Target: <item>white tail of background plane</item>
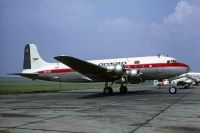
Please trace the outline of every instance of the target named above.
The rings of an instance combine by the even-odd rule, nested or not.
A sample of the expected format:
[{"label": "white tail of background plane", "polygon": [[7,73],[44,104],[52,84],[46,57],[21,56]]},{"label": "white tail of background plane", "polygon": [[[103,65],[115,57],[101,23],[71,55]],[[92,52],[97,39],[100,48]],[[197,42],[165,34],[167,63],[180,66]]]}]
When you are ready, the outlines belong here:
[{"label": "white tail of background plane", "polygon": [[38,52],[37,47],[35,44],[28,44],[25,46],[24,53],[24,60],[23,67],[23,71],[26,71],[32,69],[30,70],[35,70],[46,66],[50,64],[46,62],[40,57],[40,56]]}]

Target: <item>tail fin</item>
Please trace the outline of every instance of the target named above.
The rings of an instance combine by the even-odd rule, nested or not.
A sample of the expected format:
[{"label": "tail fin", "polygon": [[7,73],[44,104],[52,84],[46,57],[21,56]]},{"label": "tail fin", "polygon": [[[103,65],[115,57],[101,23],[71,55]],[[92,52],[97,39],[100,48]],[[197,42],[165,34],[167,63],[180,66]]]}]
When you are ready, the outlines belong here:
[{"label": "tail fin", "polygon": [[24,59],[23,70],[28,69],[36,69],[46,66],[48,63],[43,60],[40,56],[38,52],[37,47],[35,44],[28,44],[25,46],[24,53]]}]

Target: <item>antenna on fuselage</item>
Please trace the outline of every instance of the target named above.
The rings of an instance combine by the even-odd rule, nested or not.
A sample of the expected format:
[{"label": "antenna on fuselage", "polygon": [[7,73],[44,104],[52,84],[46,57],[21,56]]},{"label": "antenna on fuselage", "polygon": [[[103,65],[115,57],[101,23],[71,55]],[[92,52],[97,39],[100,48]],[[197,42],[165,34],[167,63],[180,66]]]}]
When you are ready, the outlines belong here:
[{"label": "antenna on fuselage", "polygon": [[160,54],[159,52],[158,57],[158,58],[163,57],[168,57],[168,54],[162,54],[164,53]]}]

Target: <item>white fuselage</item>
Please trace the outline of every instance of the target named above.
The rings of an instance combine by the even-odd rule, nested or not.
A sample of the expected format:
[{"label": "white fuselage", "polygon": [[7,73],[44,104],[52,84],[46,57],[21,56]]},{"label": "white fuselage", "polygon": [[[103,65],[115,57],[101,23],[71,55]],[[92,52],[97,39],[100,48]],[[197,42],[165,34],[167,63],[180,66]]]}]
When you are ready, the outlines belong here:
[{"label": "white fuselage", "polygon": [[[104,67],[106,66],[120,64],[121,64],[127,67],[125,68],[133,69],[138,71],[141,73],[144,80],[145,80],[165,79],[170,78],[188,72],[190,69],[188,65],[181,63],[175,62],[177,61],[173,58],[164,56],[147,56],[145,57],[141,57],[121,58],[111,59],[93,60],[89,60],[88,62]],[[24,68],[23,73],[36,73],[39,75],[38,79],[45,80],[53,81],[72,82],[101,82],[105,80],[101,79],[92,79],[85,76],[78,72],[63,64],[58,62],[59,63],[48,63],[44,66],[42,68],[36,69],[25,69]]]}]

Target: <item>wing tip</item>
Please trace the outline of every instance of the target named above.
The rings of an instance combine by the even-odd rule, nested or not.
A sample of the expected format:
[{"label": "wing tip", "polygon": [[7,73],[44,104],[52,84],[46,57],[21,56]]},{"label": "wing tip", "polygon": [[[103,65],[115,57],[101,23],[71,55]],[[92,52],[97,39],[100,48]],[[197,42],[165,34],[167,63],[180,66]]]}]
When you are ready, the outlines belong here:
[{"label": "wing tip", "polygon": [[69,57],[66,55],[58,55],[60,56],[55,56],[54,59],[58,59],[64,57]]},{"label": "wing tip", "polygon": [[54,59],[58,60],[56,61],[61,61],[67,59],[72,59],[73,58],[74,60],[74,57],[67,55],[58,55],[60,56],[55,56]]}]

